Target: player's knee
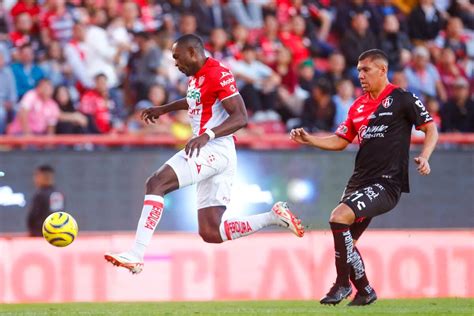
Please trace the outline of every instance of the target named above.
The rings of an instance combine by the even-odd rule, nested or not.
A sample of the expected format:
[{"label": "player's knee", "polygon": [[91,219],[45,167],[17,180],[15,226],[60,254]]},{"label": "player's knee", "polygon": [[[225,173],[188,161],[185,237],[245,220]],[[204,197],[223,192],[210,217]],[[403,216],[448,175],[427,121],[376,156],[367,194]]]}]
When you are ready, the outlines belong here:
[{"label": "player's knee", "polygon": [[223,241],[218,230],[216,231],[208,229],[200,229],[199,232],[199,234],[203,240],[204,241],[208,243],[222,243]]},{"label": "player's knee", "polygon": [[355,216],[353,212],[353,211],[348,208],[337,208],[332,211],[329,221],[331,223],[333,223],[352,224],[353,221]]},{"label": "player's knee", "polygon": [[148,194],[152,193],[158,195],[163,196],[165,191],[162,180],[160,178],[156,172],[146,179],[146,191]]}]

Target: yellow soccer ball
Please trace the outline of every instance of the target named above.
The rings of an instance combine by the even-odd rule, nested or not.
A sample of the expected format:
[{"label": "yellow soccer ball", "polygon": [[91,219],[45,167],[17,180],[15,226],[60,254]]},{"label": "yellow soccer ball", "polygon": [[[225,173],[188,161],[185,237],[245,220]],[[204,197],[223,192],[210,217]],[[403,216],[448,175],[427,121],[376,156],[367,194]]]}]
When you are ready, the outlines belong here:
[{"label": "yellow soccer ball", "polygon": [[45,220],[42,227],[42,232],[45,239],[52,245],[58,247],[63,247],[67,246],[72,243],[75,239],[77,235],[78,231],[78,226],[74,218],[69,214],[65,212],[56,212],[49,215]]}]

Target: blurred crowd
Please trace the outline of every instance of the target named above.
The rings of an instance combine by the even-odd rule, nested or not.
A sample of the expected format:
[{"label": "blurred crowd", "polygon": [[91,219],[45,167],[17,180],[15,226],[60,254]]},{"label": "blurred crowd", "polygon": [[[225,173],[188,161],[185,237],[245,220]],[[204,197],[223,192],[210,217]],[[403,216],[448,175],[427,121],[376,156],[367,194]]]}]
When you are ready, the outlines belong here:
[{"label": "blurred crowd", "polygon": [[0,5],[0,134],[22,135],[35,134],[116,133],[168,134],[185,139],[191,135],[185,111],[162,116],[158,124],[147,126],[140,119],[140,112],[147,107],[161,105],[184,96],[188,79],[175,68],[171,52],[173,41],[183,34],[194,33],[202,36],[208,54],[228,66],[235,75],[238,87],[248,109],[250,124],[244,133],[259,134],[285,131],[295,127],[306,127],[310,132],[333,131],[343,121],[351,104],[361,93],[356,67],[359,54],[367,49],[381,48],[388,54],[390,65],[389,78],[393,83],[418,95],[424,102],[442,132],[474,132],[473,80],[474,76],[474,3],[468,0],[155,0],[41,0],[3,0]]}]

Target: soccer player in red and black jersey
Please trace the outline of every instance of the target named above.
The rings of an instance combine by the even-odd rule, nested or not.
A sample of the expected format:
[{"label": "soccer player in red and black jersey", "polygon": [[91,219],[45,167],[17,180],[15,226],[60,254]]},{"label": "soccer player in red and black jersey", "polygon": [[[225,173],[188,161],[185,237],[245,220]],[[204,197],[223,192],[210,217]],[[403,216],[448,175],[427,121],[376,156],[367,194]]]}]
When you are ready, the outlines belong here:
[{"label": "soccer player in red and black jersey", "polygon": [[436,126],[422,102],[414,95],[390,83],[387,78],[388,60],[384,52],[374,48],[361,54],[358,60],[359,79],[365,93],[354,102],[349,111],[346,121],[341,124],[334,135],[326,137],[319,137],[308,134],[303,128],[295,129],[290,132],[290,138],[299,143],[316,147],[326,150],[343,150],[358,136],[360,147],[356,159],[354,172],[348,183],[338,206],[332,211],[329,222],[334,239],[337,279],[330,291],[320,300],[320,304],[338,304],[352,293],[351,281],[357,290],[356,297],[348,304],[353,306],[370,304],[377,299],[375,291],[369,284],[361,255],[355,244],[374,216],[388,212],[396,206],[402,192],[409,192],[408,169],[410,138],[413,125],[426,134],[422,151],[415,159],[420,175],[428,175],[430,171],[429,159],[435,147],[438,137]]}]

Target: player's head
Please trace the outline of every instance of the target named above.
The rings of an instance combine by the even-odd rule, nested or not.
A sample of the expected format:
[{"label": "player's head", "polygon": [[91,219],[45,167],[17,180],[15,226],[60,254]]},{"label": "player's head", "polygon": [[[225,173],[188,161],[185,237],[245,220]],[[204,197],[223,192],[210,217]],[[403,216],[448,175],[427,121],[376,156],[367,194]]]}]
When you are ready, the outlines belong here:
[{"label": "player's head", "polygon": [[54,170],[50,165],[44,164],[45,165],[41,165],[36,168],[33,177],[33,181],[35,185],[35,187],[40,188],[50,186],[54,184]]},{"label": "player's head", "polygon": [[176,40],[172,47],[172,55],[175,60],[175,64],[177,68],[187,76],[192,76],[201,68],[204,63],[206,58],[204,50],[204,46],[202,40],[197,36],[193,34],[187,34],[182,36]]},{"label": "player's head", "polygon": [[378,49],[372,49],[364,52],[359,56],[358,61],[357,69],[359,73],[359,79],[363,90],[369,93],[373,91],[377,91],[387,83],[388,81],[387,75],[388,71],[388,57],[382,50]]}]

